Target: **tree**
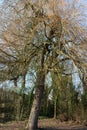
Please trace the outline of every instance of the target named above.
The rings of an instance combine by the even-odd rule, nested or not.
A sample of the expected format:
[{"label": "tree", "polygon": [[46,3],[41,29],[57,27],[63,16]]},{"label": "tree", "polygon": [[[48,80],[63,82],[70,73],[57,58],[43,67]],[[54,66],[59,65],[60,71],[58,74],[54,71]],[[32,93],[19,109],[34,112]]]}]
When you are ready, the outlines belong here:
[{"label": "tree", "polygon": [[[5,24],[3,25],[2,23],[2,28],[0,36],[2,40],[4,43],[0,45],[1,55],[4,48],[4,53],[6,53],[6,57],[8,54],[8,59],[10,55],[15,57],[13,58],[17,60],[10,59],[11,63],[9,61],[9,65],[12,65],[13,74],[18,76],[22,75],[23,76],[28,70],[30,66],[30,68],[34,67],[36,71],[37,75],[36,90],[34,99],[29,119],[28,125],[27,125],[29,130],[35,130],[37,126],[39,112],[40,110],[41,99],[43,94],[46,74],[49,72],[56,71],[60,74],[61,65],[63,61],[70,60],[72,61],[72,64],[74,64],[78,66],[83,62],[80,58],[79,55],[80,53],[77,48],[79,40],[79,44],[80,43],[86,33],[86,32],[83,26],[81,26],[82,21],[81,20],[84,16],[80,11],[79,6],[80,8],[79,3],[75,5],[75,2],[69,3],[68,3],[64,0],[60,1],[60,2],[56,0],[41,1],[39,0],[35,1],[31,0],[25,1],[12,1],[7,0],[3,1],[8,3],[4,6],[4,10],[6,6],[7,10],[8,9],[4,14],[4,18],[5,22],[7,23],[5,28],[3,28]],[[8,15],[6,17],[5,15],[8,11]],[[1,19],[1,24],[3,20],[3,19]],[[8,34],[7,38],[6,34]],[[6,51],[5,49],[6,47],[7,49]],[[70,8],[67,7],[69,6]]]}]

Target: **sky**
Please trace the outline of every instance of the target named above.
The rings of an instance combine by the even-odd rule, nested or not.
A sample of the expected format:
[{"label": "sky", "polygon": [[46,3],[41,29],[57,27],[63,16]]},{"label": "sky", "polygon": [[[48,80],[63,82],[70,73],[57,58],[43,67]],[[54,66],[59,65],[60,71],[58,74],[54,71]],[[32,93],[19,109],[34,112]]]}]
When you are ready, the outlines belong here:
[{"label": "sky", "polygon": [[3,1],[4,0],[0,0],[0,5]]}]

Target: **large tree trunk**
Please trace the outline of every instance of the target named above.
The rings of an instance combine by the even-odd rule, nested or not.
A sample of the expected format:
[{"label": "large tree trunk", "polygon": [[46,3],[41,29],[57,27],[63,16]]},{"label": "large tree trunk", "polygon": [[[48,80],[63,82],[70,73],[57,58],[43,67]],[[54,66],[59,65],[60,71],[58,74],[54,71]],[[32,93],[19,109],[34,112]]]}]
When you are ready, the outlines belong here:
[{"label": "large tree trunk", "polygon": [[41,101],[43,94],[45,84],[45,80],[46,70],[44,66],[44,63],[45,57],[44,57],[46,53],[46,50],[44,46],[42,53],[40,61],[41,65],[40,71],[39,72],[37,76],[37,78],[36,89],[33,103],[30,114],[28,124],[26,128],[29,130],[36,130],[37,129],[38,121],[39,112],[40,112]]},{"label": "large tree trunk", "polygon": [[29,130],[36,130],[37,129],[38,119],[39,113],[40,111],[41,101],[43,94],[44,88],[45,78],[45,74],[42,70],[39,74],[39,76],[37,82],[37,87],[35,93],[35,95],[32,107],[30,114],[28,123],[27,128]]}]

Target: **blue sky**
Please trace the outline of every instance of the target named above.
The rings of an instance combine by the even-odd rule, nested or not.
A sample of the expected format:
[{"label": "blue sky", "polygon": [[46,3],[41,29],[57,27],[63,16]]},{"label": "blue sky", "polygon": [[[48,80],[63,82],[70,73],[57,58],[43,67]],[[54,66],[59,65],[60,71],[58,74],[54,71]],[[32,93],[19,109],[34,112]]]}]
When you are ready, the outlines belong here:
[{"label": "blue sky", "polygon": [[4,0],[0,0],[0,5],[3,1]]}]

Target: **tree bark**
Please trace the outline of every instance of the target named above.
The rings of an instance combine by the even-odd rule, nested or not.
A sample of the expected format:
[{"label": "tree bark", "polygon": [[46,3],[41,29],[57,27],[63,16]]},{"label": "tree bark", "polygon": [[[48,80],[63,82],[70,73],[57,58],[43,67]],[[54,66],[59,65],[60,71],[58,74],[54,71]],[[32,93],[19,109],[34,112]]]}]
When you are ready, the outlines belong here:
[{"label": "tree bark", "polygon": [[57,117],[57,97],[54,97],[54,119],[58,118]]},{"label": "tree bark", "polygon": [[20,119],[20,98],[17,93],[17,86],[18,88],[17,83],[17,79],[14,79],[14,83],[16,91],[17,97],[15,97],[15,107],[16,111],[15,115],[16,113],[15,117],[16,121],[19,121]]},{"label": "tree bark", "polygon": [[24,95],[25,83],[26,75],[25,73],[22,77],[22,84],[20,92],[20,120],[21,120],[23,116],[23,113],[24,109],[23,111],[24,107]]},{"label": "tree bark", "polygon": [[[15,105],[16,103],[16,117],[15,117],[17,121],[21,120],[23,115],[23,97],[25,85],[25,77],[27,75],[25,75],[23,76],[22,77],[22,86],[21,87],[20,94],[18,94],[18,98],[17,96],[15,103],[16,101]],[[15,79],[14,82],[15,87],[17,88],[17,79]]]},{"label": "tree bark", "polygon": [[34,99],[30,114],[28,123],[26,128],[29,130],[36,130],[37,128],[38,122],[38,118],[40,111],[41,101],[43,94],[45,83],[45,79],[46,71],[44,65],[44,63],[45,57],[44,57],[46,53],[46,51],[45,47],[44,47],[42,52],[40,61],[41,65],[40,63],[41,67],[40,70],[37,76],[36,91],[35,92]]},{"label": "tree bark", "polygon": [[20,106],[21,96],[18,96],[18,97],[16,101],[16,118],[15,116],[17,122],[18,121],[20,120]]},{"label": "tree bark", "polygon": [[45,74],[42,70],[39,74],[39,77],[37,83],[37,87],[35,93],[34,99],[32,107],[30,114],[28,123],[27,128],[29,130],[36,130],[37,129],[38,119],[39,113],[40,111],[41,101],[43,94],[44,88],[45,78]]}]

